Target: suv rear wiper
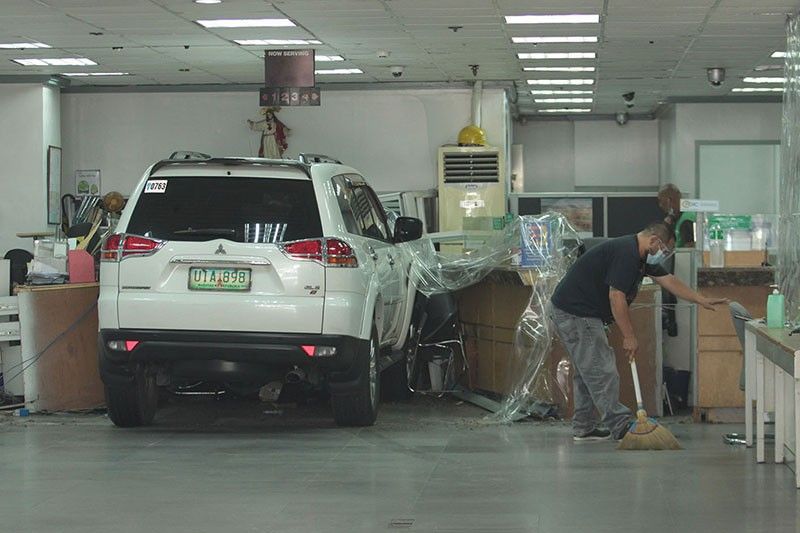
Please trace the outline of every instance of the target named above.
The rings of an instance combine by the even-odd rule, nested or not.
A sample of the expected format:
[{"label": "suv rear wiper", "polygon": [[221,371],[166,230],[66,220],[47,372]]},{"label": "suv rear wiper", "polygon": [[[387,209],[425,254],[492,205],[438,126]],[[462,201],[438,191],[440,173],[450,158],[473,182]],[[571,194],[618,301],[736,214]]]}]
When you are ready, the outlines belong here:
[{"label": "suv rear wiper", "polygon": [[186,228],[186,229],[174,231],[174,235],[190,234],[195,235],[218,236],[235,236],[236,232],[234,229],[226,228]]}]

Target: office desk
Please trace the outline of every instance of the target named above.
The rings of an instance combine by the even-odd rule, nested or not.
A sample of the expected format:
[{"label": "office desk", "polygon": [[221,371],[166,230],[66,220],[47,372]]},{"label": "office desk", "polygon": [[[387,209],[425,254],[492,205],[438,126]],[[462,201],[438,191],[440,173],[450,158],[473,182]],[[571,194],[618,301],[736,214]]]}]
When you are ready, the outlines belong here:
[{"label": "office desk", "polygon": [[746,360],[746,414],[748,445],[752,439],[752,397],[756,400],[756,460],[760,463],[765,462],[765,445],[764,430],[765,414],[774,411],[775,429],[775,442],[774,459],[775,463],[787,463],[787,453],[794,467],[796,487],[800,489],[800,470],[796,464],[797,444],[800,440],[800,335],[789,336],[789,329],[770,329],[758,321],[749,321],[746,326],[745,356]]}]

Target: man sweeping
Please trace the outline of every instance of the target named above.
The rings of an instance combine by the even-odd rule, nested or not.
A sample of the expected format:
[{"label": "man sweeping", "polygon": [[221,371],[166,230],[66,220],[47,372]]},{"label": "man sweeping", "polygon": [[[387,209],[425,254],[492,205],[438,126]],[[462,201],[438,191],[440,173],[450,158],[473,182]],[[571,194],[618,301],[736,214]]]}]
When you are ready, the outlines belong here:
[{"label": "man sweeping", "polygon": [[[573,394],[574,402],[573,433],[575,441],[622,439],[627,433],[632,413],[619,399],[619,378],[615,355],[607,339],[605,325],[616,322],[624,338],[623,347],[630,360],[636,356],[639,344],[631,320],[629,306],[636,296],[643,276],[649,276],[659,285],[680,299],[699,304],[710,310],[715,310],[715,306],[727,302],[723,299],[709,299],[699,294],[658,265],[672,254],[672,230],[662,223],[654,223],[639,233],[608,240],[590,249],[575,262],[557,287],[551,299],[549,314],[561,341],[570,355],[573,366]],[[600,421],[595,418],[595,407],[600,415]]]}]

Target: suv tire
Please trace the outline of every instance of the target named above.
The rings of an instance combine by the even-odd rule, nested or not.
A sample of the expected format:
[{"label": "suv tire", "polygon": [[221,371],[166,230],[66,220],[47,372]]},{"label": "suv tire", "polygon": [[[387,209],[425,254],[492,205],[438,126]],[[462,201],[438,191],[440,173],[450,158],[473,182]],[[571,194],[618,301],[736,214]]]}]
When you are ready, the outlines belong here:
[{"label": "suv tire", "polygon": [[106,387],[105,391],[107,408],[109,417],[117,427],[135,427],[148,425],[152,423],[158,405],[158,391],[155,375],[149,375],[142,369],[138,369],[131,384],[123,387]]},{"label": "suv tire", "polygon": [[358,427],[374,425],[377,415],[380,396],[380,377],[378,367],[379,347],[377,330],[373,324],[368,352],[361,354],[360,360],[355,363],[361,365],[360,379],[352,391],[331,394],[331,402],[335,421],[338,426],[353,426]]}]

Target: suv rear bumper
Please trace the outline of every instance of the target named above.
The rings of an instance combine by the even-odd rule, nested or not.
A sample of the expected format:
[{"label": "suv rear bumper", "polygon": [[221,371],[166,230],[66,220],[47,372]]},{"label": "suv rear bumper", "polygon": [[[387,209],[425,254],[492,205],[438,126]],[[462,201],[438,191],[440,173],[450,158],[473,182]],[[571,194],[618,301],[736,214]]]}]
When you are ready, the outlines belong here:
[{"label": "suv rear bumper", "polygon": [[[288,370],[297,367],[306,369],[315,368],[327,376],[332,389],[344,389],[356,385],[361,377],[358,362],[364,357],[368,357],[370,341],[342,335],[220,332],[177,330],[104,329],[99,332],[98,341],[99,367],[102,380],[108,387],[128,385],[133,379],[136,367],[142,364],[154,364],[169,368],[171,364],[180,364],[183,368],[195,366],[201,374],[210,362],[240,363],[245,368]],[[310,357],[303,351],[302,346],[331,346],[336,348],[336,354],[328,357]],[[131,351],[112,350],[107,343],[114,340],[139,342]]]}]

